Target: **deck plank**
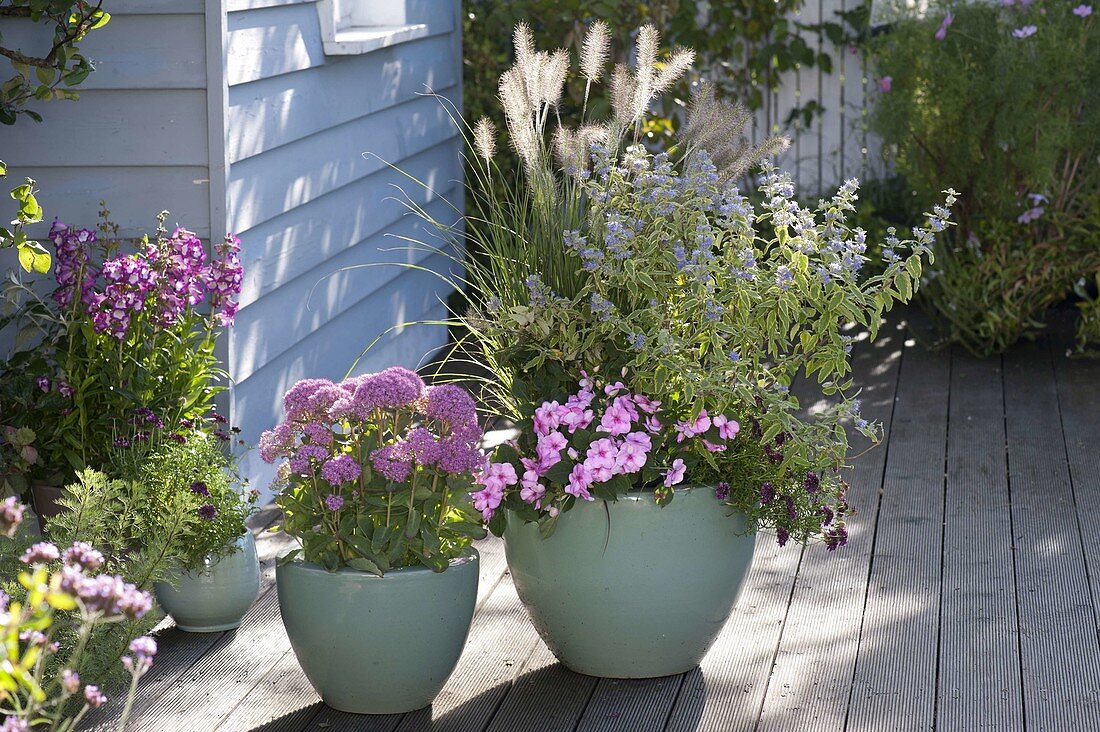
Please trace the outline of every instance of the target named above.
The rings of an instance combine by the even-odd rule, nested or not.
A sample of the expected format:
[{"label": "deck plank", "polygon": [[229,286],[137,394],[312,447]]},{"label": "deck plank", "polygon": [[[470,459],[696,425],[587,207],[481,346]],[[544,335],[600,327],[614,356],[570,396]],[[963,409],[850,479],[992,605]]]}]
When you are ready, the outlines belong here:
[{"label": "deck plank", "polygon": [[1063,435],[1051,356],[1047,344],[1042,341],[1017,347],[1005,357],[1005,398],[1009,475],[1013,504],[1013,518],[1025,710],[1027,728],[1036,730],[1095,729],[1100,716],[1100,653],[1096,640],[1097,629]]},{"label": "deck plank", "polygon": [[1011,497],[1008,484],[1002,371],[999,357],[978,360],[957,349],[952,356],[951,392],[949,416],[940,653],[937,728],[949,730],[980,727],[1006,732],[1023,729],[1023,703],[1019,659],[1019,634],[1013,554]]},{"label": "deck plank", "polygon": [[934,721],[943,521],[943,508],[950,359],[943,354],[930,353],[907,339],[900,370],[880,507],[847,726],[848,730],[875,732],[888,729],[931,729]]},{"label": "deck plank", "polygon": [[690,732],[696,730],[751,730],[757,722],[782,629],[801,553],[796,546],[778,547],[774,530],[758,532],[753,563],[733,613],[714,645],[699,667],[687,673],[668,720],[667,729],[676,732]]},{"label": "deck plank", "polygon": [[[152,668],[142,680],[131,714],[131,720],[141,719],[148,709],[180,683],[181,678],[209,652],[225,639],[226,632],[196,634],[181,631],[172,625],[156,634],[159,650]],[[275,558],[289,549],[291,542],[285,535],[265,531],[270,524],[271,515],[266,511],[258,521],[252,523],[261,569],[260,596],[274,586]],[[111,704],[102,708],[99,714],[89,716],[81,729],[99,732],[115,729],[123,707]],[[257,600],[243,620],[242,626],[249,626],[257,617],[259,601]],[[132,722],[128,726],[134,729],[141,729]]]},{"label": "deck plank", "polygon": [[494,713],[510,689],[515,678],[535,649],[536,645],[541,643],[518,597],[509,575],[504,575],[475,617],[463,656],[447,684],[429,708],[407,714],[398,727],[399,732],[415,732],[426,730],[433,732],[469,732],[483,729],[489,724]]},{"label": "deck plank", "polygon": [[[761,715],[760,730],[797,730],[831,732],[843,729],[848,707],[866,595],[872,547],[885,468],[890,429],[905,334],[897,327],[884,329],[874,347],[860,349],[853,358],[853,377],[862,387],[862,411],[865,418],[883,423],[882,443],[855,461],[850,478],[849,501],[856,511],[848,520],[850,537],[848,545],[832,553],[819,544],[807,548],[799,570],[784,631]],[[851,454],[862,452],[869,444],[865,438],[852,439]]]},{"label": "deck plank", "polygon": [[1092,595],[1094,614],[1100,618],[1100,452],[1097,448],[1097,438],[1100,434],[1100,359],[1068,359],[1056,348],[1052,350],[1068,462]]},{"label": "deck plank", "polygon": [[598,679],[572,672],[559,663],[544,643],[539,643],[524,665],[508,693],[493,717],[486,732],[574,732],[596,686]]},{"label": "deck plank", "polygon": [[643,679],[599,679],[594,692],[576,728],[578,732],[635,732],[639,730],[662,730],[684,681],[684,674],[671,676]]}]

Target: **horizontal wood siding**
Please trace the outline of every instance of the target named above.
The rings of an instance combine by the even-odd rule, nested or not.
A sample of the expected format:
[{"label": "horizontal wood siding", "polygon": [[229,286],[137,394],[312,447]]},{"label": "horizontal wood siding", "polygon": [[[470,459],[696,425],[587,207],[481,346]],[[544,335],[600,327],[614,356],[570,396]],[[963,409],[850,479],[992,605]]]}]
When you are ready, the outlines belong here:
[{"label": "horizontal wood siding", "polygon": [[[439,244],[434,232],[410,214],[403,196],[447,223],[461,218],[460,139],[443,103],[423,94],[430,89],[460,104],[461,50],[458,32],[398,44],[360,55],[327,57],[323,51],[317,3],[265,0],[229,0],[226,43],[228,102],[226,111],[227,199],[229,226],[242,240],[245,280],[240,312],[229,342],[233,416],[251,442],[281,417],[281,394],[297,380],[308,376],[341,379],[372,340],[387,333],[357,366],[358,372],[398,364],[414,367],[446,339],[444,328],[401,324],[443,316],[448,287],[436,276],[400,265],[418,264],[442,271],[449,262],[443,257],[409,249],[403,237]],[[438,3],[454,15],[458,29],[459,0]],[[397,166],[424,184],[419,185],[389,165]]]},{"label": "horizontal wood siding", "polygon": [[[211,221],[206,58],[205,7],[201,0],[116,0],[110,4],[111,23],[87,36],[80,50],[95,62],[96,70],[79,89],[79,101],[39,103],[33,107],[45,117],[40,125],[27,118],[0,130],[0,153],[14,178],[29,176],[37,180],[47,220],[31,233],[42,237],[54,217],[75,225],[94,226],[100,199],[105,201],[126,237],[152,231],[158,211],[169,209],[171,220],[209,237]],[[6,42],[32,54],[51,41],[44,28],[23,19],[2,19],[0,28]]]}]

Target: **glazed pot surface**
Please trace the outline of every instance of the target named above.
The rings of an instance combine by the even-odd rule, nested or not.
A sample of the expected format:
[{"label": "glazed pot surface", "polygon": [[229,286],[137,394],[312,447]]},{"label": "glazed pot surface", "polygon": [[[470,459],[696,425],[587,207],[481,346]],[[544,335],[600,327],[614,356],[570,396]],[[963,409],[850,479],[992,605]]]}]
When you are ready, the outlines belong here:
[{"label": "glazed pot surface", "polygon": [[350,569],[329,572],[317,565],[295,561],[278,566],[276,571],[280,610],[286,631],[302,669],[326,704],[341,711],[364,714],[390,714],[416,710],[431,703],[455,668],[465,644],[476,603],[479,573],[479,554],[471,547],[464,556],[452,561],[448,569],[440,574],[423,567],[392,570],[381,577]]},{"label": "glazed pot surface", "polygon": [[259,565],[254,538],[249,531],[236,540],[237,551],[209,562],[204,569],[178,573],[178,588],[168,583],[155,583],[154,588],[158,602],[167,613],[171,615],[181,630],[198,633],[223,631],[238,627],[258,595],[260,580]]},{"label": "glazed pot surface", "polygon": [[682,673],[695,667],[710,648],[731,613],[752,560],[755,538],[747,532],[746,518],[718,502],[711,488],[679,489],[670,505],[658,507],[651,494],[631,494],[615,502],[580,502],[559,518],[555,532],[547,539],[541,538],[536,524],[524,524],[511,514],[504,537],[508,564],[516,589],[542,639],[564,665],[581,674],[614,678],[648,678]]}]

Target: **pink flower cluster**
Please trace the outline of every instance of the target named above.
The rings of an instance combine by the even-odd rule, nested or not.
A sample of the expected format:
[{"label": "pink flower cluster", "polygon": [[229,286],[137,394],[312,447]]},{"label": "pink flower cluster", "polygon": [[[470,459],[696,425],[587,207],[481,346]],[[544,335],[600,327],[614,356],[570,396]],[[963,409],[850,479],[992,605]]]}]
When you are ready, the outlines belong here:
[{"label": "pink flower cluster", "polygon": [[309,478],[319,476],[333,488],[359,481],[363,469],[352,451],[351,443],[367,432],[391,423],[399,412],[406,431],[372,450],[369,456],[373,468],[390,482],[401,483],[409,479],[416,466],[434,467],[447,474],[469,474],[484,461],[478,445],[482,435],[473,400],[464,389],[453,385],[426,386],[416,372],[393,366],[381,372],[352,377],[338,384],[325,379],[304,379],[293,386],[284,396],[285,421],[260,437],[261,458],[270,463],[287,458],[291,475]]},{"label": "pink flower cluster", "polygon": [[[521,457],[522,477],[511,463],[490,463],[475,477],[482,489],[471,494],[475,506],[488,522],[503,501],[508,487],[518,484],[520,500],[541,509],[550,483],[547,474],[566,458],[573,464],[564,483],[564,493],[585,500],[593,500],[590,490],[594,485],[606,483],[621,475],[636,475],[647,464],[655,447],[655,440],[661,441],[664,428],[659,416],[661,402],[639,394],[633,394],[619,381],[603,388],[605,406],[598,420],[593,406],[596,396],[590,380],[586,376],[580,383],[580,389],[563,404],[545,401],[534,413],[535,457]],[[704,409],[693,421],[676,423],[677,443],[706,434],[716,427],[722,444],[701,440],[709,451],[726,450],[724,442],[735,437],[739,428],[737,422],[723,415],[710,417]],[[670,488],[684,481],[687,467],[684,459],[676,457],[662,473],[664,488]],[[599,437],[586,444],[583,455],[571,445],[569,436],[592,426]],[[552,515],[558,510],[554,505],[546,508]]]},{"label": "pink flower cluster", "polygon": [[90,250],[97,241],[95,232],[85,229],[74,230],[55,220],[50,233],[57,255],[55,301],[64,308],[71,305],[78,290],[82,307],[90,318],[96,331],[123,341],[129,331],[132,318],[145,311],[156,327],[169,327],[175,324],[186,311],[199,305],[209,296],[212,312],[221,325],[231,325],[238,306],[234,298],[239,294],[243,280],[239,254],[239,240],[229,234],[215,250],[216,257],[208,264],[205,250],[200,239],[192,232],[178,227],[167,239],[148,242],[143,253],[107,258],[97,270],[93,265]]}]

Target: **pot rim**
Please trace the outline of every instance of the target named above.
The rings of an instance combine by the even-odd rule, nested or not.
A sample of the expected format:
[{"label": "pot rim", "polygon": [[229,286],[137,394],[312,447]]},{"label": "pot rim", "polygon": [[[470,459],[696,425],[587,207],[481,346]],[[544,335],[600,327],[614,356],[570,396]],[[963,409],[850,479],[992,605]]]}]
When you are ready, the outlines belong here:
[{"label": "pot rim", "polygon": [[[296,558],[288,562],[282,561],[286,554],[278,557],[276,567],[277,571],[287,566],[293,565],[302,571],[327,575],[357,576],[375,580],[381,580],[401,576],[412,577],[424,575],[431,575],[444,574],[447,570],[440,573],[421,565],[387,570],[384,575],[380,577],[369,572],[348,567],[342,567],[334,571],[330,571],[322,566]],[[448,570],[469,564],[479,562],[480,554],[475,546],[469,546],[457,557],[451,559],[448,563]]]}]

